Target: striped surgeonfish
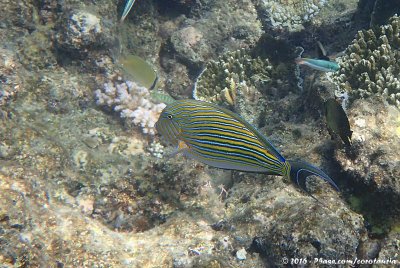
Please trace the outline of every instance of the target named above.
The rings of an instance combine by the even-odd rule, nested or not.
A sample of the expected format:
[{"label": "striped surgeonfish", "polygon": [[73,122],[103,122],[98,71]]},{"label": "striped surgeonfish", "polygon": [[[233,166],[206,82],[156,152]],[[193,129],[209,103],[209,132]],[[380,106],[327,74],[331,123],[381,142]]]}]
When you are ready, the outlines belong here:
[{"label": "striped surgeonfish", "polygon": [[283,176],[294,182],[312,196],[306,186],[306,178],[311,175],[316,175],[332,184],[338,190],[340,189],[331,178],[319,169],[307,163],[295,161],[287,161],[269,141],[256,129],[239,115],[211,103],[194,100],[178,100],[165,107],[160,116],[155,126],[158,133],[168,138],[176,147],[172,155],[181,151],[186,155],[208,165],[219,168],[253,172],[261,172],[266,174]]}]

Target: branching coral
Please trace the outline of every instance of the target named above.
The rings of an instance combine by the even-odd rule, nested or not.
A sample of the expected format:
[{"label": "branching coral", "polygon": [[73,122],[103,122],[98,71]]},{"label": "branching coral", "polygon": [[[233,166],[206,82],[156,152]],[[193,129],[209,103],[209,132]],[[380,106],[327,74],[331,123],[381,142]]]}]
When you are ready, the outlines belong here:
[{"label": "branching coral", "polygon": [[233,106],[236,100],[238,95],[242,94],[252,96],[257,95],[257,90],[254,86],[254,84],[267,83],[271,80],[270,75],[271,66],[268,60],[263,60],[258,57],[254,59],[250,56],[243,50],[244,49],[226,53],[218,58],[217,60],[209,62],[204,70],[200,75],[197,80],[193,94],[195,99],[211,102],[215,102],[227,106]]},{"label": "branching coral", "polygon": [[389,103],[394,104],[400,108],[400,82],[399,78],[400,70],[400,40],[399,33],[400,19],[397,15],[390,19],[390,24],[382,26],[376,30],[363,30],[358,32],[352,44],[347,48],[344,56],[340,58],[339,66],[341,67],[337,73],[332,73],[332,79],[338,86],[340,91],[348,93],[351,101],[357,98],[364,98],[375,95],[382,95]]},{"label": "branching coral", "polygon": [[142,127],[144,133],[154,134],[154,126],[161,112],[166,107],[165,103],[155,104],[150,101],[150,92],[144,87],[139,86],[135,82],[127,81],[127,82],[115,85],[110,82],[104,84],[104,90],[96,89],[97,104],[102,105],[106,105],[113,108],[116,111],[120,111],[120,117],[132,118],[132,123]]}]

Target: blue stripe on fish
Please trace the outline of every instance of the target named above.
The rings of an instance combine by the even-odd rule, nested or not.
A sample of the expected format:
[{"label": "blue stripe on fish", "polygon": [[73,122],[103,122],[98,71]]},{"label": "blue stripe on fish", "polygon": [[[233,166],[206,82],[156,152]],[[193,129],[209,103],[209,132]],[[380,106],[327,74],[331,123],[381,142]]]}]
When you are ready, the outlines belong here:
[{"label": "blue stripe on fish", "polygon": [[[221,154],[231,155],[235,155],[241,157],[245,156],[257,161],[260,161],[260,163],[266,163],[262,161],[265,156],[266,158],[265,154],[261,154],[255,150],[253,150],[246,148],[242,145],[240,144],[236,145],[228,143],[225,141],[218,142],[210,140],[210,141],[202,139],[200,142],[198,139],[187,138],[187,140],[192,142],[193,146],[195,146],[198,150],[199,151],[204,150],[212,153],[215,152],[215,148],[221,149],[225,149],[217,152]],[[237,153],[237,149],[243,150],[240,152],[242,153]]]},{"label": "blue stripe on fish", "polygon": [[[219,138],[220,136],[216,134],[196,134],[196,136],[201,136],[213,138]],[[231,141],[235,141],[240,142],[242,141],[242,139],[233,137],[229,137],[229,136],[228,134],[227,140]],[[262,148],[262,147],[255,143],[250,143],[251,145],[256,146],[260,148]],[[188,139],[190,139],[189,137]]]},{"label": "blue stripe on fish", "polygon": [[[243,164],[247,166],[253,166],[264,165],[265,167],[265,162],[261,159],[260,159],[250,155],[252,154],[247,155],[239,154],[234,152],[230,152],[228,151],[223,153],[217,154],[208,154],[210,153],[214,153],[215,151],[211,149],[204,148],[203,146],[199,146],[194,144],[190,146],[200,157],[205,158],[213,158],[211,159],[226,161],[226,157],[229,157],[229,161],[233,163],[235,162]],[[274,169],[278,172],[280,170],[273,167],[275,166],[270,166],[270,169]]]},{"label": "blue stripe on fish", "polygon": [[[248,127],[252,130],[251,137],[255,136],[264,140],[267,145],[275,155],[278,159],[284,159],[280,154],[266,138],[254,128],[247,122],[243,119],[239,117],[243,122],[238,122],[235,114],[228,110],[224,109],[220,111],[214,109],[213,107],[211,111],[209,107],[191,105],[193,106],[182,106],[178,108],[182,109],[174,116],[182,114],[181,120],[187,121],[187,118],[191,118],[193,119],[196,115],[196,123],[207,123],[207,127],[209,127],[211,122],[218,121],[218,125],[219,124],[225,125],[232,130],[232,124],[239,129],[247,130]],[[208,120],[204,121],[197,120],[197,118],[212,118],[212,121]],[[233,116],[227,117],[227,113],[232,113]],[[195,112],[202,109],[202,113],[197,113]],[[175,113],[175,109],[171,109],[170,113],[171,112]],[[246,128],[243,124],[249,125]],[[208,110],[206,109],[210,110],[206,113],[203,113]],[[215,106],[221,109],[223,109],[219,107]],[[190,112],[190,114],[187,113]]]},{"label": "blue stripe on fish", "polygon": [[136,0],[128,0],[124,8],[120,21],[122,23],[125,19],[129,13],[132,7]]},{"label": "blue stripe on fish", "polygon": [[[267,174],[280,175],[288,178],[303,188],[309,193],[305,184],[306,176],[315,175],[329,182],[338,190],[340,190],[329,176],[314,166],[305,163],[294,161],[287,161],[263,135],[244,119],[230,111],[210,103],[193,100],[179,100],[165,107],[155,126],[158,133],[166,137],[177,147],[173,153],[181,151],[187,156],[214,167],[228,169],[256,172],[262,172]],[[300,182],[304,178],[304,183]]]},{"label": "blue stripe on fish", "polygon": [[[165,115],[160,118],[156,125],[158,132],[166,136],[170,139],[174,136],[172,140],[183,140],[189,147],[185,150],[192,157],[196,158],[200,161],[216,167],[242,170],[247,171],[270,172],[278,175],[283,166],[282,161],[277,160],[276,156],[269,154],[265,147],[253,133],[235,118],[228,115],[223,111],[202,104],[208,104],[195,101],[178,101],[168,106],[163,112]],[[171,123],[171,125],[179,125],[180,129],[180,135],[171,132],[170,127],[163,127],[166,121]],[[167,117],[172,115],[173,119]],[[175,145],[179,142],[174,141]]]}]

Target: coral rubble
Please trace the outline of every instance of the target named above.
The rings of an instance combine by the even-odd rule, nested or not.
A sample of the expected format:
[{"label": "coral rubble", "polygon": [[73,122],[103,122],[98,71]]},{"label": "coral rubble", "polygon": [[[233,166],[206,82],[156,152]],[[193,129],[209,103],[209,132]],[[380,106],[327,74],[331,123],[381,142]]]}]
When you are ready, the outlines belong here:
[{"label": "coral rubble", "polygon": [[104,84],[104,90],[96,89],[97,104],[104,104],[112,108],[116,111],[120,111],[121,117],[132,118],[132,123],[135,125],[141,126],[144,133],[154,134],[154,127],[159,115],[166,105],[163,103],[155,104],[150,101],[150,94],[147,88],[138,85],[134,82],[128,81],[127,82],[115,85],[110,82]]},{"label": "coral rubble", "polygon": [[358,98],[366,98],[372,96],[382,96],[391,104],[393,104],[400,108],[400,82],[399,78],[400,72],[400,40],[399,33],[400,19],[397,15],[390,19],[390,24],[382,26],[375,30],[372,29],[359,31],[352,43],[346,50],[344,56],[339,59],[339,63],[340,67],[339,71],[331,74],[332,79],[338,86],[339,96],[348,91],[349,100],[352,101]]}]

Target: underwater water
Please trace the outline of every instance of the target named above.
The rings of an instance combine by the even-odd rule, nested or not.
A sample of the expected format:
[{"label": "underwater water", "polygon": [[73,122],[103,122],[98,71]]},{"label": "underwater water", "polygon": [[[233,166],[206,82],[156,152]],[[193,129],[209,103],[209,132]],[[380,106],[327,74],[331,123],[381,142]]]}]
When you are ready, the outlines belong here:
[{"label": "underwater water", "polygon": [[0,267],[323,267],[400,266],[400,47],[398,3],[380,0],[154,0],[148,1],[0,0]]}]

